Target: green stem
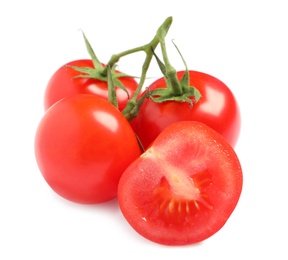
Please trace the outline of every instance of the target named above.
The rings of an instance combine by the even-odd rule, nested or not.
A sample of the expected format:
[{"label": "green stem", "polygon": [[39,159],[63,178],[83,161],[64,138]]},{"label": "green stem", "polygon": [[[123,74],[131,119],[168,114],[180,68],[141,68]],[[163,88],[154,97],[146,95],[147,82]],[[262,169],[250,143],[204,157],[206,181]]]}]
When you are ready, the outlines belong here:
[{"label": "green stem", "polygon": [[133,103],[133,107],[132,105],[131,108],[129,112],[125,113],[122,112],[126,118],[129,122],[133,120],[137,115],[139,110],[142,105],[142,104],[146,98],[148,98],[150,96],[150,92],[149,91],[145,91],[143,95],[136,101],[138,102]]},{"label": "green stem", "polygon": [[118,109],[118,101],[116,93],[116,90],[114,86],[113,78],[110,67],[108,66],[107,74],[108,90],[108,101]]},{"label": "green stem", "polygon": [[166,72],[167,82],[167,86],[172,88],[173,95],[175,96],[179,96],[183,94],[183,90],[181,85],[177,77],[175,68],[171,65],[170,61],[169,61],[166,47],[165,40],[164,38],[161,38],[160,42],[162,54],[165,66]]},{"label": "green stem", "polygon": [[[127,103],[127,104],[122,113],[126,118],[130,118],[130,116],[129,114],[134,107],[136,106],[137,102],[137,100],[140,94],[146,79],[147,72],[151,61],[153,57],[153,53],[151,51],[150,44],[148,44],[146,49],[142,49],[146,52],[146,57],[144,62],[142,66],[142,70],[140,80],[138,86],[130,100]],[[156,45],[155,48],[157,45],[156,43]]]},{"label": "green stem", "polygon": [[[146,79],[147,72],[154,54],[153,51],[155,50],[161,39],[160,40],[159,34],[162,38],[166,36],[171,25],[173,20],[172,17],[168,17],[162,24],[158,29],[156,34],[150,43],[147,44],[137,48],[130,50],[131,51],[122,52],[122,56],[124,53],[125,55],[138,51],[143,51],[146,53],[146,57],[142,66],[142,70],[140,80],[137,88],[134,94],[130,100],[128,102],[122,113],[129,121],[136,117],[141,104],[144,103],[142,99],[137,105],[137,100],[140,94]],[[119,60],[121,56],[117,55],[113,55],[111,59],[114,58],[115,61]]]},{"label": "green stem", "polygon": [[142,51],[146,45],[138,47],[132,49],[121,52],[122,53],[112,55],[112,56],[105,67],[102,72],[102,75],[105,76],[107,75],[107,67],[112,67],[119,61],[121,57],[127,56],[127,55]]}]

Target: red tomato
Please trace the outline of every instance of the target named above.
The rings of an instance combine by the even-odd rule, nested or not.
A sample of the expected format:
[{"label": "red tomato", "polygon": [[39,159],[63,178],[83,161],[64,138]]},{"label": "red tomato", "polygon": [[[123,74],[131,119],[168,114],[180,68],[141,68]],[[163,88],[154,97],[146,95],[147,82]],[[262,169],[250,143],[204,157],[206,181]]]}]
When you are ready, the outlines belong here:
[{"label": "red tomato", "polygon": [[[94,94],[101,97],[108,99],[108,87],[107,82],[95,79],[83,78],[74,78],[82,73],[68,67],[73,66],[93,68],[92,60],[75,60],[59,68],[54,74],[49,81],[45,92],[44,99],[44,107],[45,111],[52,105],[59,100],[65,97],[71,96],[77,94]],[[125,77],[118,78],[125,87],[130,97],[133,95],[138,85],[138,84],[133,78]],[[118,100],[119,111],[122,111],[126,105],[127,101],[129,97],[125,91],[119,88],[116,88],[116,93]]]},{"label": "red tomato", "polygon": [[[233,94],[225,84],[213,76],[203,73],[195,71],[189,71],[190,79],[190,86],[193,86],[199,90],[202,96],[198,102],[191,107],[189,103],[185,102],[178,102],[168,101],[161,103],[156,103],[149,99],[146,99],[141,107],[137,118],[132,121],[131,125],[143,144],[144,148],[147,148],[156,137],[169,125],[175,122],[189,120],[202,122],[211,127],[225,137],[228,142],[234,147],[236,145],[240,131],[240,111],[236,100]],[[166,84],[164,78],[160,78],[150,85],[149,90],[151,91],[158,88],[165,88]],[[183,76],[184,71],[179,71],[177,75],[179,79]]]},{"label": "red tomato", "polygon": [[120,180],[118,190],[118,199],[121,211],[132,227],[141,235],[154,242],[167,245],[185,245],[199,242],[210,237],[222,228],[234,210],[239,200],[242,188],[242,172],[239,160],[233,149],[221,135],[203,123],[192,121],[183,121],[172,124],[161,133],[152,144],[149,149],[130,165],[123,174]]},{"label": "red tomato", "polygon": [[82,94],[62,99],[47,110],[39,124],[36,134],[35,141],[35,153],[37,162],[40,170],[44,178],[54,191],[64,198],[74,202],[87,204],[98,203],[106,201],[115,198],[117,194],[117,187],[119,179],[123,172],[131,162],[137,158],[141,153],[136,137],[130,125],[124,116],[113,106],[107,101],[94,95]]}]

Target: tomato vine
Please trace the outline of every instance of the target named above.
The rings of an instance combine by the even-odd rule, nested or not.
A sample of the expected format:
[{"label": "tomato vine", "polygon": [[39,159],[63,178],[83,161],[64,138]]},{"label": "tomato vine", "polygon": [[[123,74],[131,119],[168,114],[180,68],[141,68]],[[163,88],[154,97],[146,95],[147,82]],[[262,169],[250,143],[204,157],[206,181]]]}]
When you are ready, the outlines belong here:
[{"label": "tomato vine", "polygon": [[[72,68],[82,73],[78,77],[92,78],[101,80],[105,81],[110,81],[110,83],[125,90],[125,88],[118,78],[123,77],[134,77],[123,73],[115,73],[115,66],[120,59],[125,56],[138,52],[145,52],[146,57],[142,66],[142,70],[140,80],[137,88],[133,96],[129,99],[127,104],[122,112],[129,122],[131,120],[137,115],[138,110],[146,96],[142,97],[139,101],[138,98],[139,96],[144,84],[149,66],[154,54],[154,51],[161,40],[159,36],[165,37],[172,23],[172,17],[167,17],[158,29],[153,39],[147,44],[121,52],[117,54],[112,55],[106,66],[103,66],[98,59],[93,49],[84,33],[83,35],[87,50],[93,62],[94,68],[87,68],[72,66]],[[114,105],[117,103],[114,99],[117,97],[113,95],[113,97],[110,101]],[[108,70],[111,74],[108,80]],[[109,88],[111,92],[113,88]]]},{"label": "tomato vine", "polygon": [[[136,117],[143,102],[146,98],[150,98],[156,102],[170,101],[187,102],[191,103],[191,96],[195,97],[195,102],[197,102],[201,96],[199,92],[196,88],[189,86],[189,76],[187,66],[186,67],[187,72],[180,81],[177,78],[175,69],[171,65],[169,61],[165,45],[165,38],[171,25],[173,20],[172,17],[167,17],[158,29],[152,40],[147,44],[112,55],[106,66],[103,66],[98,59],[93,49],[84,33],[83,34],[86,46],[94,65],[94,68],[85,68],[73,66],[72,68],[83,73],[77,77],[93,78],[105,81],[111,84],[109,91],[114,92],[113,87],[115,86],[123,89],[128,94],[123,84],[119,80],[120,77],[134,77],[123,73],[115,73],[115,67],[116,65],[122,57],[138,52],[145,52],[146,56],[142,66],[142,70],[138,86],[133,96],[129,98],[126,106],[122,112],[128,121],[132,121]],[[145,94],[139,97],[144,84],[151,61],[153,57],[155,57],[162,72],[165,76],[167,80],[167,88],[163,89],[159,89],[152,92],[146,91]],[[160,42],[163,57],[164,59],[164,63],[162,63],[155,53],[155,50]],[[116,95],[111,93],[109,96],[109,102],[117,107]]]}]

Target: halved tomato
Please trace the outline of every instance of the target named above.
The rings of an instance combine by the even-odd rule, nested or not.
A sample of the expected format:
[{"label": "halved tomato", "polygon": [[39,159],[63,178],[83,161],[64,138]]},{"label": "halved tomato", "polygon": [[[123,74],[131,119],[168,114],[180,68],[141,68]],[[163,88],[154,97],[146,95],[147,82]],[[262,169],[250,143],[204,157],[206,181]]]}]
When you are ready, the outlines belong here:
[{"label": "halved tomato", "polygon": [[133,228],[144,237],[154,242],[167,245],[183,245],[196,243],[208,238],[222,228],[237,205],[242,189],[242,169],[238,158],[234,150],[220,134],[203,123],[192,121],[183,121],[172,124],[168,127],[157,137],[148,150],[144,153],[126,169],[120,180],[118,188],[118,197],[120,208],[124,216]]}]

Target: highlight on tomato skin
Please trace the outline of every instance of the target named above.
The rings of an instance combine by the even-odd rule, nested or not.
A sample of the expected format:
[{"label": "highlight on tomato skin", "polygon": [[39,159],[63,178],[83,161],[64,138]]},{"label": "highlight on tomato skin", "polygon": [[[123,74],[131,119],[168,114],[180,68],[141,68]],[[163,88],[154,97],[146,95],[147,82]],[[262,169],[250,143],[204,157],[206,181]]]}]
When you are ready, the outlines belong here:
[{"label": "highlight on tomato skin", "polygon": [[153,242],[165,245],[187,245],[200,242],[212,236],[223,227],[233,212],[240,198],[243,182],[242,169],[238,158],[234,150],[220,134],[203,123],[192,121],[185,121],[172,124],[163,131],[143,154],[127,168],[120,179],[118,190],[118,199],[120,208],[123,215],[134,230],[144,237]]}]

